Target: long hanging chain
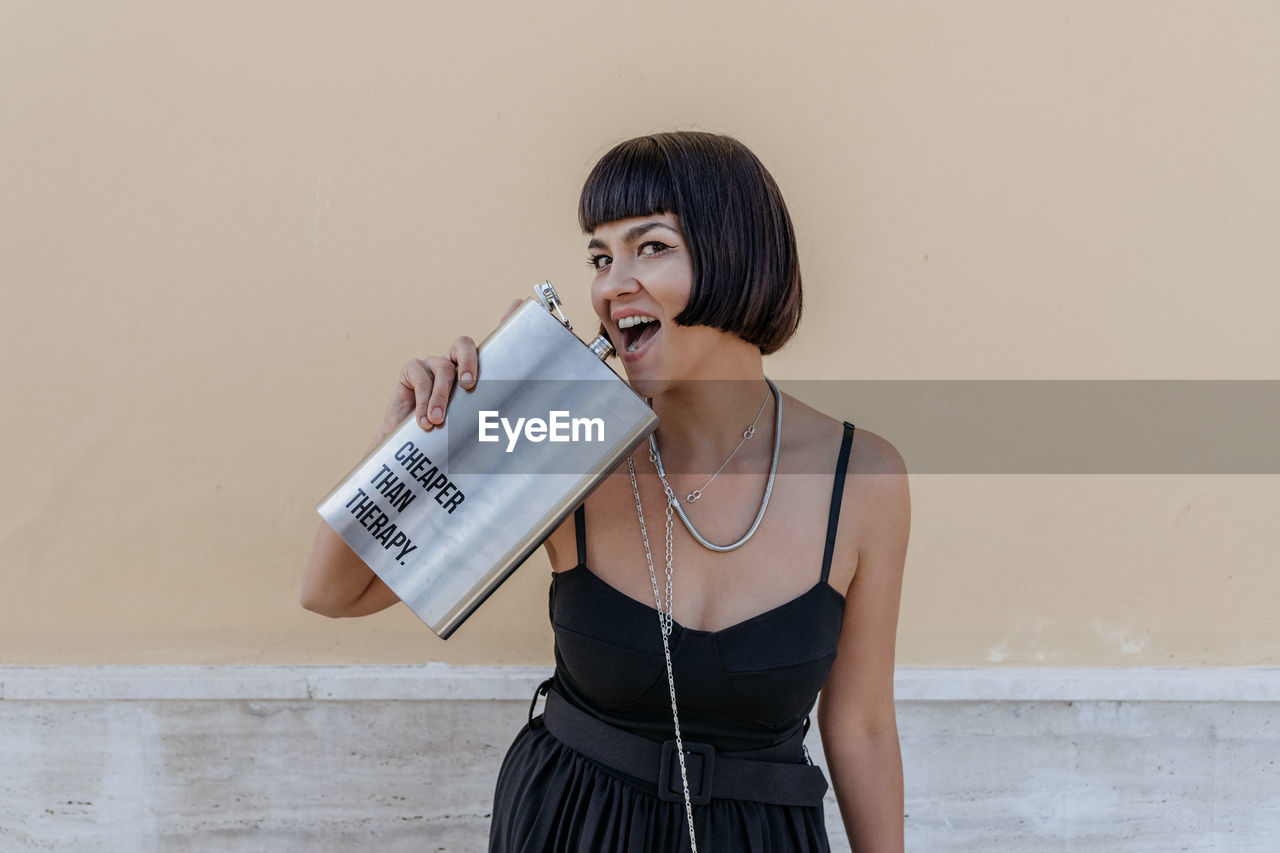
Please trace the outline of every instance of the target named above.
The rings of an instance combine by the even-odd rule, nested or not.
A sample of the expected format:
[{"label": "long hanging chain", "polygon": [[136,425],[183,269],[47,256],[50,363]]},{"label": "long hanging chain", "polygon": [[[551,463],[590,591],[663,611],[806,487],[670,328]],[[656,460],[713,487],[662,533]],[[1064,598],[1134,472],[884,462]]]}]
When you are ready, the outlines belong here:
[{"label": "long hanging chain", "polygon": [[[669,639],[673,623],[672,597],[673,551],[672,523],[675,495],[667,483],[663,483],[667,497],[666,518],[666,536],[665,599],[660,595],[648,539],[639,492],[632,459],[628,456],[628,464],[650,578],[660,625],[675,735],[691,849],[691,853],[697,853],[691,799],[674,685],[674,678]],[[659,785],[664,784],[664,780],[659,779]]]}]

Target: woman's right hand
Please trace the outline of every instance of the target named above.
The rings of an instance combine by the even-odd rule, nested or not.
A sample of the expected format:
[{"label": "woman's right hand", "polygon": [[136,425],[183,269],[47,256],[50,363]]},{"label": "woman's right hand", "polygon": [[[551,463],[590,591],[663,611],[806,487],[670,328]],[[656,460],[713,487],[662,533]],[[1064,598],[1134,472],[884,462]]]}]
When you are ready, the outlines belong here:
[{"label": "woman's right hand", "polygon": [[[449,350],[448,356],[431,356],[406,362],[402,368],[397,387],[388,404],[381,433],[388,436],[412,413],[420,426],[426,431],[443,424],[451,392],[455,382],[465,389],[473,388],[478,375],[478,358],[476,344],[472,338],[464,335],[455,339]],[[499,324],[525,301],[516,298],[501,316]]]},{"label": "woman's right hand", "polygon": [[[303,608],[334,618],[368,615],[394,605],[399,599],[325,522],[321,520],[311,553],[304,568],[299,597]],[[370,452],[395,431],[411,413],[426,430],[441,425],[455,379],[465,388],[473,387],[478,376],[478,359],[476,345],[470,337],[460,335],[451,346],[448,357],[432,357],[410,360],[402,369],[397,388],[388,404],[383,428],[370,446]],[[518,298],[504,312],[502,321],[524,302]]]}]

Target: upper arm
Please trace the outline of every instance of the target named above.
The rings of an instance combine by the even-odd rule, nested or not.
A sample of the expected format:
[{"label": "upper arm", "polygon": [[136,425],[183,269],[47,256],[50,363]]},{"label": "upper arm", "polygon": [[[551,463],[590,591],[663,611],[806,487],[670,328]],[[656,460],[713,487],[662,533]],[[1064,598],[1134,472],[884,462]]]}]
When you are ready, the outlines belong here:
[{"label": "upper arm", "polygon": [[910,528],[910,501],[907,471],[901,456],[887,440],[869,432],[856,474],[846,483],[845,512],[857,513],[856,569],[846,596],[846,606],[836,660],[821,695],[818,718],[825,742],[865,738],[896,726],[893,698],[895,647],[904,567]]},{"label": "upper arm", "polygon": [[401,600],[323,520],[318,527],[312,550],[305,566],[299,592],[300,603],[306,609],[332,618],[368,615],[387,608]]}]

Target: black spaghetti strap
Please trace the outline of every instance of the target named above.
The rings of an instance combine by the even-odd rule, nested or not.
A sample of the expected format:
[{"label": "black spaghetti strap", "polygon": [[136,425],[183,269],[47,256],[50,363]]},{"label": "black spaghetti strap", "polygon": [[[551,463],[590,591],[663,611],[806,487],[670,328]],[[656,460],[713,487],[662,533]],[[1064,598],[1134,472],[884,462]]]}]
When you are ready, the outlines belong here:
[{"label": "black spaghetti strap", "polygon": [[581,504],[575,511],[575,526],[578,560],[580,565],[586,565],[586,545],[585,522],[585,504]]},{"label": "black spaghetti strap", "polygon": [[821,575],[821,580],[824,584],[828,581],[834,549],[837,528],[843,494],[843,489],[855,426],[847,421],[844,424],[844,430],[833,487]]}]

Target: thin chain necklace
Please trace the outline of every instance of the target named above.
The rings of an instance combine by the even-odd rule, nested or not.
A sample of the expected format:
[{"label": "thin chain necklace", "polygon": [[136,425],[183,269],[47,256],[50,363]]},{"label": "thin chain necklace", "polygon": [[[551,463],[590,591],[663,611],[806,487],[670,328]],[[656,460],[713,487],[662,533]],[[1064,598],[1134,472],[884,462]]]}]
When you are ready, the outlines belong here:
[{"label": "thin chain necklace", "polygon": [[[639,492],[632,460],[629,455],[627,460],[653,593],[660,626],[673,720],[674,730],[684,798],[685,811],[691,846],[691,853],[698,853],[693,821],[691,799],[674,685],[674,678],[669,639],[673,623],[672,595],[673,553],[672,520],[673,513],[671,501],[667,504],[665,526],[666,536],[665,599],[660,595],[647,534]],[[671,490],[667,487],[668,496]]]},{"label": "thin chain necklace", "polygon": [[723,470],[745,443],[754,436],[756,425],[771,394],[767,389],[765,397],[757,414],[748,428],[744,430],[742,439],[720,467],[701,487],[688,494],[685,499],[690,503],[697,501],[702,495],[702,493]]},{"label": "thin chain necklace", "polygon": [[654,432],[649,435],[650,453],[650,461],[654,464],[668,500],[668,513],[672,507],[686,528],[696,541],[707,549],[718,552],[726,552],[734,550],[745,544],[755,533],[762,520],[769,501],[774,483],[780,452],[780,443],[782,423],[782,407],[781,394],[772,381],[764,377],[775,399],[775,432],[771,466],[761,506],[751,526],[739,540],[728,545],[720,545],[709,541],[698,532],[689,519],[667,480]]}]

